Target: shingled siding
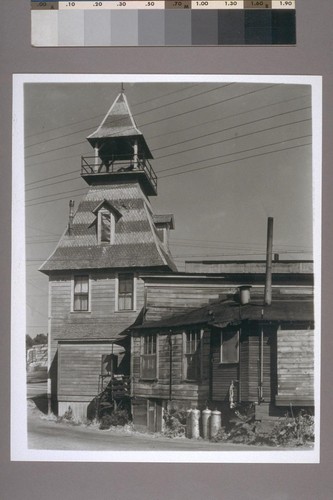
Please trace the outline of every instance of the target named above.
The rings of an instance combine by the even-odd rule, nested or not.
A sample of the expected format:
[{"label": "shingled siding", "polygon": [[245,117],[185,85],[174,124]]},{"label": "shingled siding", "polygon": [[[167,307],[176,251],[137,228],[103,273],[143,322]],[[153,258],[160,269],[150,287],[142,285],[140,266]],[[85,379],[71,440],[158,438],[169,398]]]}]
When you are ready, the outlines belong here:
[{"label": "shingled siding", "polygon": [[[183,367],[184,357],[183,332],[173,333],[171,338],[172,342],[172,365],[171,398],[172,401],[188,402],[190,404],[203,403],[209,399],[209,377],[210,355],[210,334],[208,330],[203,333],[202,356],[201,360],[202,372],[202,376],[200,382],[196,383],[188,382],[184,379]],[[152,381],[148,381],[142,380],[140,371],[141,355],[141,338],[140,334],[134,334],[132,341],[132,371],[133,397],[165,399],[170,399],[170,352],[169,339],[166,333],[162,332],[158,334],[157,347],[157,360],[158,366],[156,379]]]},{"label": "shingled siding", "polygon": [[[92,269],[109,269],[142,267],[146,268],[162,268],[168,271],[177,269],[167,247],[163,244],[157,234],[157,230],[153,222],[153,215],[149,201],[144,194],[138,182],[115,183],[91,186],[85,197],[80,203],[72,221],[71,230],[64,233],[54,252],[42,266],[40,270],[48,274],[53,271]],[[99,244],[98,238],[96,209],[103,203],[109,204],[119,215],[115,223],[114,240],[111,244]]]},{"label": "shingled siding", "polygon": [[295,405],[312,406],[314,403],[314,330],[279,330],[277,336],[277,354],[278,394],[276,401],[278,405],[287,405],[291,404]]}]

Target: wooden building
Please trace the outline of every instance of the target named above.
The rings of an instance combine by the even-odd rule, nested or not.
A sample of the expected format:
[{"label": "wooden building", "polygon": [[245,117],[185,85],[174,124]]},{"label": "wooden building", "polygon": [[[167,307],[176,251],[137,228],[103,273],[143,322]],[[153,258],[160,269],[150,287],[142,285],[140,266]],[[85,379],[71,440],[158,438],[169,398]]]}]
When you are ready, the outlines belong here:
[{"label": "wooden building", "polygon": [[169,230],[173,228],[173,215],[153,215],[149,197],[157,195],[157,179],[150,162],[152,155],[144,138],[135,123],[124,94],[120,93],[97,130],[87,138],[94,150],[92,157],[82,157],[81,175],[90,188],[75,212],[71,201],[68,225],[55,250],[39,270],[49,276],[49,383],[48,392],[53,411],[62,415],[70,406],[75,418],[86,418],[88,406],[101,389],[103,380],[113,372],[130,374],[129,352],[123,344],[124,333],[137,319],[144,304],[144,285],[140,274],[173,272],[176,267],[169,252],[167,239]]},{"label": "wooden building", "polygon": [[196,407],[203,409],[206,405],[223,410],[238,403],[256,403],[256,417],[261,420],[273,414],[284,413],[288,405],[310,407],[314,406],[314,350],[313,279],[311,262],[281,261],[273,263],[272,305],[264,306],[265,262],[241,262],[210,263],[212,273],[218,268],[219,274],[196,274],[192,268],[192,275],[145,276],[145,322],[132,330],[131,363],[134,425],[152,431],[161,430],[163,409]]},{"label": "wooden building", "polygon": [[[86,418],[90,405],[112,376],[122,374],[130,377],[132,414],[135,425],[153,431],[162,429],[163,411],[169,407],[203,407],[208,403],[220,407],[238,402],[256,402],[262,414],[279,405],[313,405],[313,274],[311,262],[273,261],[273,303],[267,307],[262,305],[265,276],[265,262],[188,262],[185,273],[178,273],[169,250],[168,235],[175,225],[172,214],[154,214],[148,197],[157,195],[157,179],[150,162],[152,155],[144,138],[135,123],[124,94],[120,93],[96,131],[87,138],[94,151],[92,157],[82,157],[81,175],[90,188],[76,210],[71,200],[67,227],[53,253],[39,269],[49,277],[49,311],[48,384],[49,408],[61,416],[70,408],[75,418]],[[244,294],[252,296],[247,304],[241,298]]]}]

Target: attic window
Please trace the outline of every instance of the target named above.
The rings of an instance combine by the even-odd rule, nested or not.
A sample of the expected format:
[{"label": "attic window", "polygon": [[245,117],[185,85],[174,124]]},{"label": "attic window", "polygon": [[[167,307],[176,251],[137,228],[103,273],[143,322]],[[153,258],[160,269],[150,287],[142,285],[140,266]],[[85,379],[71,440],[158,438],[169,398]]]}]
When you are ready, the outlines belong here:
[{"label": "attic window", "polygon": [[98,243],[112,243],[114,239],[115,223],[115,219],[113,214],[109,210],[105,209],[101,209],[98,213],[98,226],[97,230],[98,234]]}]

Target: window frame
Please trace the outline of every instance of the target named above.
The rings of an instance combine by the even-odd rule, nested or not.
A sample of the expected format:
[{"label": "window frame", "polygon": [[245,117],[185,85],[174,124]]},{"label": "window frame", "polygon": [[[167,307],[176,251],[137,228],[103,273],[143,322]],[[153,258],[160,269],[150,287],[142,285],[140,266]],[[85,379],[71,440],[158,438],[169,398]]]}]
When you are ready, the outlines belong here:
[{"label": "window frame", "polygon": [[[183,379],[184,381],[192,383],[201,383],[203,376],[203,343],[204,329],[196,328],[191,328],[191,329],[183,331],[183,359],[182,363]],[[188,368],[189,366],[188,361],[189,357],[194,355],[198,355],[197,368],[198,372],[196,378],[188,378]],[[198,337],[195,342],[196,343],[196,347],[194,352],[187,352],[188,343],[187,336],[190,333],[195,333]]]},{"label": "window frame", "polygon": [[[141,336],[140,343],[140,380],[147,381],[154,381],[158,380],[159,356],[158,357],[159,347],[159,335],[156,333],[152,333],[150,334],[146,334]],[[153,376],[148,376],[144,374],[143,360],[149,358],[154,359],[155,365],[155,372]],[[151,347],[153,347],[154,352],[149,353],[145,352],[147,346],[146,342],[147,338],[152,340]],[[148,346],[148,350],[150,350],[149,345]]]},{"label": "window frame", "polygon": [[[98,244],[105,244],[105,245],[114,243],[115,231],[115,217],[111,210],[110,210],[106,208],[102,208],[98,211],[97,218],[97,234]],[[102,215],[105,214],[109,214],[110,216],[110,236],[109,241],[102,241],[101,236],[102,238]]]},{"label": "window frame", "polygon": [[[230,330],[221,330],[220,332],[220,336],[219,357],[219,364],[224,365],[238,364],[240,360],[240,329],[234,330],[228,329]],[[235,360],[230,361],[226,360],[223,359],[223,334],[231,334],[233,333],[236,337],[237,335],[236,343],[237,341],[237,359]]]},{"label": "window frame", "polygon": [[[91,312],[91,282],[90,275],[88,274],[76,274],[72,276],[72,281],[71,279],[72,284],[71,287],[72,291],[71,296],[72,297],[71,304],[71,312],[74,313],[87,313]],[[87,279],[88,291],[85,293],[76,293],[75,290],[76,280],[79,278],[85,278]],[[76,309],[75,304],[75,299],[77,295],[84,296],[82,295],[87,296],[87,309]]]},{"label": "window frame", "polygon": [[[137,310],[136,296],[137,284],[137,277],[136,273],[120,272],[116,274],[115,281],[115,312],[125,313],[132,311],[132,312]],[[132,276],[132,304],[131,308],[124,308],[120,307],[120,299],[122,294],[120,292],[120,288],[121,276]]]}]

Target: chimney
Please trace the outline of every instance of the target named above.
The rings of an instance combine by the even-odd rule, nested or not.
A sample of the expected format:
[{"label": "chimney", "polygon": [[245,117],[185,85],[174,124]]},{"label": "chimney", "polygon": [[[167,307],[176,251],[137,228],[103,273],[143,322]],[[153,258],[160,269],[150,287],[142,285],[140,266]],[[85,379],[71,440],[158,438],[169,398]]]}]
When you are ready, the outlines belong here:
[{"label": "chimney", "polygon": [[73,220],[74,216],[74,200],[70,200],[69,203],[69,215],[68,230],[68,234],[71,235],[72,231]]},{"label": "chimney", "polygon": [[248,304],[250,301],[250,292],[251,286],[245,286],[245,285],[239,287],[239,296],[240,304],[243,305]]},{"label": "chimney", "polygon": [[272,258],[273,236],[273,218],[269,216],[267,227],[267,240],[266,263],[266,271],[265,292],[264,301],[265,305],[270,305],[272,300]]}]

